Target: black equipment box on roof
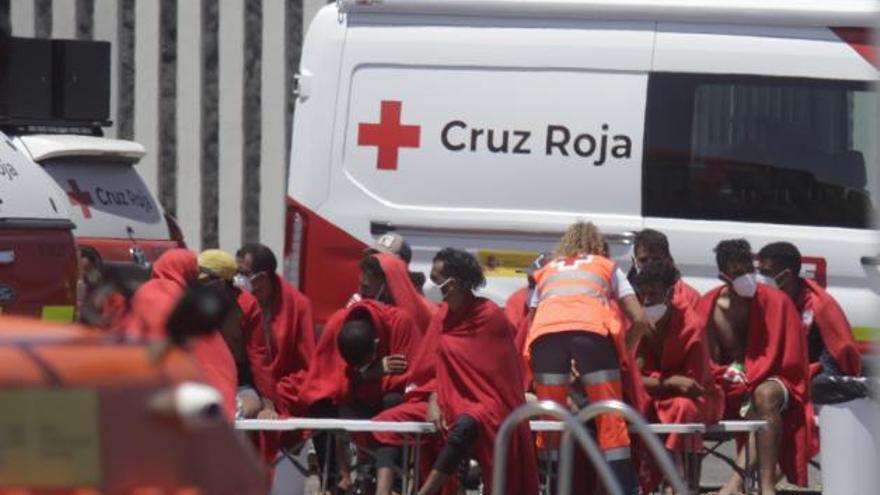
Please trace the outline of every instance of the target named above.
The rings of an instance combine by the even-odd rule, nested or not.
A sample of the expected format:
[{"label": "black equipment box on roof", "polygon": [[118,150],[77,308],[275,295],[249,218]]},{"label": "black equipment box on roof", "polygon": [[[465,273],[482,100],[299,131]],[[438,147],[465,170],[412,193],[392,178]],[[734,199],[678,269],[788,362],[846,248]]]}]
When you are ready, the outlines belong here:
[{"label": "black equipment box on roof", "polygon": [[100,41],[56,40],[8,37],[0,39],[0,125],[76,125],[95,126],[106,125],[109,117],[110,76],[110,43]]}]

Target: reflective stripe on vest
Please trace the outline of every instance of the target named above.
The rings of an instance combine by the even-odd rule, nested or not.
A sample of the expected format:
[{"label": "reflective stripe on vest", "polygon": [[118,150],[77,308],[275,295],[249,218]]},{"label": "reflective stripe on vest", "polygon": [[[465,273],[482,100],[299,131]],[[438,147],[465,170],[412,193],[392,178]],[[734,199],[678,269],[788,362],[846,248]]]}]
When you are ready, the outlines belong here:
[{"label": "reflective stripe on vest", "polygon": [[600,286],[602,290],[607,292],[609,288],[608,284],[602,277],[595,273],[582,270],[578,270],[574,271],[561,271],[551,274],[539,284],[538,289],[541,293],[548,285],[562,281],[569,281],[573,280],[578,281],[588,281]]}]

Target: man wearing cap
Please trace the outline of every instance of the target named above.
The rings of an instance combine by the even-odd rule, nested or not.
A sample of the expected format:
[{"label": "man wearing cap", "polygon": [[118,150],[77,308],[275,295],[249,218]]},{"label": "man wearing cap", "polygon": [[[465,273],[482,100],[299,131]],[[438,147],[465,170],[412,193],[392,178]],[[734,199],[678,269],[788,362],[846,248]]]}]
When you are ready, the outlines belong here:
[{"label": "man wearing cap", "polygon": [[275,384],[269,364],[268,351],[262,329],[262,311],[256,298],[248,292],[233,285],[233,280],[238,270],[237,262],[232,255],[219,249],[210,249],[202,252],[198,257],[199,272],[198,281],[224,291],[237,302],[221,329],[221,333],[235,360],[238,372],[237,415],[244,418],[272,419],[278,416],[274,406]]},{"label": "man wearing cap", "polygon": [[[385,253],[394,255],[401,259],[408,268],[412,259],[412,249],[408,242],[400,235],[396,233],[386,233],[379,238],[375,244],[365,250],[364,254],[369,255],[381,253]],[[423,294],[423,288],[426,278],[424,274],[420,272],[408,272],[409,277],[418,292]]]}]

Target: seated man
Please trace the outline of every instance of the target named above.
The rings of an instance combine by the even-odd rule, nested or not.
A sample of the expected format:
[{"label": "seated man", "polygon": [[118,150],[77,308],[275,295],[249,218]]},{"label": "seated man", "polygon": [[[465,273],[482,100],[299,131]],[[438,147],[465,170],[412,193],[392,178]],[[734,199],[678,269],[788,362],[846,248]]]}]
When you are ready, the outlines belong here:
[{"label": "seated man", "polygon": [[[480,463],[485,493],[491,493],[494,443],[498,429],[507,415],[524,402],[520,360],[515,347],[511,325],[501,309],[489,300],[477,297],[472,293],[486,282],[478,261],[470,253],[446,247],[435,256],[430,279],[439,289],[445,301],[432,319],[412,371],[404,403],[377,416],[374,420],[415,421],[434,421],[440,432],[437,445],[429,445],[423,452],[423,459],[432,458],[433,463],[418,494],[425,495],[440,492],[455,493],[453,476],[461,462],[472,456]],[[538,490],[535,452],[528,426],[522,422],[511,439],[509,468],[507,472],[507,494],[534,495]],[[380,468],[377,494],[385,495],[391,492],[392,473],[389,467],[394,455],[387,455],[376,461]],[[375,434],[382,452],[393,453],[400,440],[394,434]]]},{"label": "seated man", "polygon": [[[639,345],[637,353],[644,384],[650,397],[648,405],[648,420],[666,423],[713,423],[719,420],[723,412],[723,397],[713,378],[707,342],[704,338],[704,325],[686,299],[674,297],[674,287],[680,279],[680,274],[670,258],[647,261],[634,277],[635,289],[655,330],[645,335]],[[698,435],[683,436],[671,434],[666,439],[665,445],[681,468],[688,462],[689,484],[695,490],[699,488],[701,440]]]},{"label": "seated man", "polygon": [[[652,260],[668,260],[674,263],[666,235],[656,230],[650,229],[643,229],[635,235],[633,246],[633,264],[628,276],[630,280],[634,282],[634,278],[645,264]],[[684,299],[692,308],[697,305],[701,297],[698,291],[679,278],[674,285],[672,295],[673,299]]]},{"label": "seated man", "polygon": [[[749,243],[742,239],[721,241],[715,249],[717,266],[725,284],[707,293],[696,309],[706,323],[709,348],[716,380],[726,394],[725,419],[758,419],[767,421],[769,427],[756,434],[756,445],[760,453],[760,485],[762,494],[775,494],[777,461],[791,482],[801,485],[807,484],[807,468],[812,442],[813,411],[809,393],[806,342],[796,308],[784,293],[758,280]],[[735,473],[720,493],[726,494],[742,491],[742,479]],[[744,465],[745,451],[740,450],[740,465]]]},{"label": "seated man", "polygon": [[379,301],[396,307],[404,311],[413,319],[420,334],[423,334],[435,310],[435,306],[416,290],[409,277],[406,266],[400,258],[392,254],[378,253],[369,255],[361,261],[360,266],[361,271],[359,292],[353,295],[349,302],[351,304],[365,299]]},{"label": "seated man", "polygon": [[[336,312],[329,318],[317,346],[301,389],[300,399],[309,416],[328,418],[344,417],[366,419],[401,401],[406,383],[406,372],[420,341],[421,335],[412,319],[402,310],[374,300],[363,300]],[[322,466],[328,463],[330,472],[335,472],[336,455],[331,444],[331,451],[326,451],[326,437],[319,435],[314,441]],[[346,464],[342,464],[340,486],[347,489],[351,482]],[[343,444],[337,441],[336,448]]]},{"label": "seated man", "polygon": [[222,326],[220,331],[235,360],[238,373],[237,415],[244,418],[276,419],[277,415],[274,406],[275,386],[262,327],[263,316],[258,301],[248,292],[234,286],[233,281],[238,269],[235,258],[227,252],[217,249],[208,249],[198,255],[199,274],[198,278],[199,282],[216,288],[227,293],[231,300],[236,301],[231,313]]},{"label": "seated man", "polygon": [[762,275],[773,278],[778,287],[794,302],[801,316],[801,320],[807,336],[811,379],[820,374],[860,376],[862,372],[862,361],[851,327],[843,311],[835,299],[814,280],[800,277],[802,259],[798,248],[789,242],[776,242],[763,247],[758,254],[759,268]]}]

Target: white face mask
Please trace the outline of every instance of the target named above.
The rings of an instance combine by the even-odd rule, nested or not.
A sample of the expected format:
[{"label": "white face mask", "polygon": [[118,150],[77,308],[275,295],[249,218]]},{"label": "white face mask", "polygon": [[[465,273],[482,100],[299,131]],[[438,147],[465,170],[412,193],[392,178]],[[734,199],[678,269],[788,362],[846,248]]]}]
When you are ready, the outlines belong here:
[{"label": "white face mask", "polygon": [[774,288],[778,288],[778,285],[776,281],[773,277],[763,276],[765,275],[758,274],[756,277],[757,282]]},{"label": "white face mask", "polygon": [[732,286],[737,295],[744,298],[752,298],[756,294],[758,282],[756,273],[747,273],[738,277],[732,281]]},{"label": "white face mask", "polygon": [[668,310],[668,306],[665,304],[654,304],[644,308],[646,318],[653,324],[655,324],[663,318],[666,314]]},{"label": "white face mask", "polygon": [[249,292],[253,290],[251,279],[247,276],[243,274],[236,274],[233,279],[233,286],[242,290],[245,290]]},{"label": "white face mask", "polygon": [[440,284],[435,283],[430,277],[427,281],[429,290],[435,290],[439,291],[443,300],[445,300],[447,296],[447,292],[444,292],[443,289],[445,287],[454,279],[450,277]]}]

